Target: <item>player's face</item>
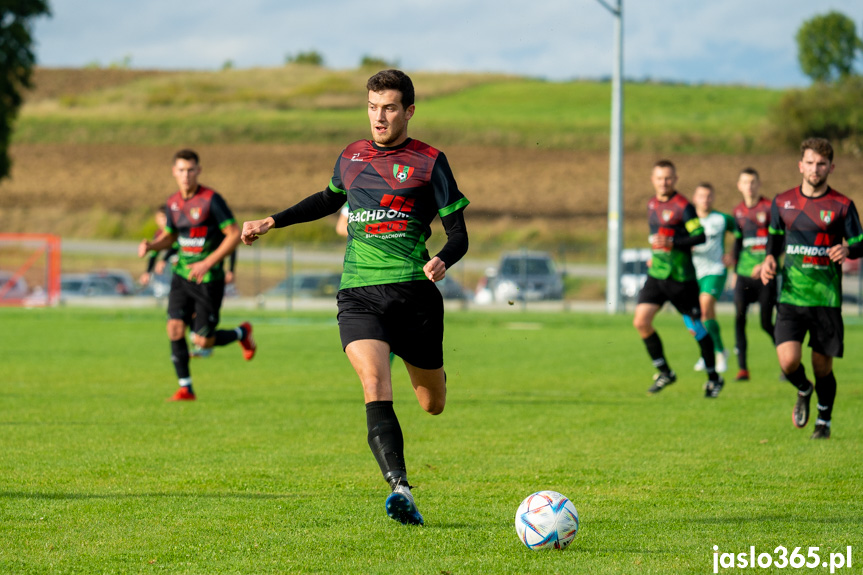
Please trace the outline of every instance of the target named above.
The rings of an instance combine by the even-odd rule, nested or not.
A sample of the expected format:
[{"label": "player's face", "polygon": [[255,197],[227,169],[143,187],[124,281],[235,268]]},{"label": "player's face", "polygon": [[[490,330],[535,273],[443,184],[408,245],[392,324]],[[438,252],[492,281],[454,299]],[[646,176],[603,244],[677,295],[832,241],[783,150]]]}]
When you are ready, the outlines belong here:
[{"label": "player's face", "polygon": [[800,172],[803,176],[804,182],[815,188],[819,188],[826,184],[829,174],[833,172],[834,166],[827,158],[810,149],[806,149],[799,163],[799,168]]},{"label": "player's face", "polygon": [[196,162],[184,159],[177,159],[173,167],[172,172],[180,190],[185,195],[195,191],[198,186],[198,177],[201,171],[200,167]]},{"label": "player's face", "polygon": [[760,180],[753,174],[742,173],[739,177],[737,185],[738,189],[747,201],[756,197],[760,186]]},{"label": "player's face", "polygon": [[407,139],[407,125],[413,114],[415,109],[413,105],[405,109],[401,102],[401,92],[397,90],[386,90],[379,92],[369,91],[368,111],[373,141],[380,146],[391,147],[399,145]]},{"label": "player's face", "polygon": [[670,167],[655,167],[652,172],[651,179],[655,192],[658,197],[668,197],[674,190],[675,185],[677,181],[677,177],[674,169]]},{"label": "player's face", "polygon": [[711,212],[713,201],[713,194],[709,188],[698,186],[693,193],[692,202],[698,212],[702,213]]}]

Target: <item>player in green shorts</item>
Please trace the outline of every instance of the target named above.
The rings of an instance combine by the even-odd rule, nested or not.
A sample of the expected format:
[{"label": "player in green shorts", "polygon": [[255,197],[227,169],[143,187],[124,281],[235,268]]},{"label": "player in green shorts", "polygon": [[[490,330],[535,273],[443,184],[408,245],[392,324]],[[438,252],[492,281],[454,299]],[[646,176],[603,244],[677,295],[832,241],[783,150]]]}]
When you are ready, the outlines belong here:
[{"label": "player in green shorts", "polygon": [[[716,318],[716,303],[724,291],[727,278],[727,267],[732,266],[731,255],[725,251],[725,234],[735,234],[736,224],[731,216],[712,209],[715,193],[713,186],[706,182],[698,185],[693,193],[692,202],[706,235],[706,242],[692,247],[692,257],[700,292],[699,299],[702,312],[702,320],[713,341],[716,361],[716,371],[721,373],[727,371],[727,355],[721,337],[720,328]],[[695,371],[703,371],[705,367],[703,357],[695,365]]]},{"label": "player in green shorts", "polygon": [[[776,277],[778,257],[784,253],[784,259],[775,333],[776,350],[780,366],[788,381],[797,388],[797,398],[792,413],[792,422],[796,428],[804,428],[809,420],[810,400],[814,390],[818,396],[818,414],[812,439],[830,439],[833,407],[838,386],[833,371],[833,358],[844,356],[844,327],[841,313],[842,297],[842,264],[846,258],[855,259],[863,255],[863,228],[853,201],[828,186],[827,181],[834,168],[832,144],[823,138],[810,138],[801,143],[801,157],[798,166],[803,178],[802,184],[776,196],[772,202],[767,251],[761,270],[761,279],[765,285]],[[802,344],[808,331],[815,385],[808,380],[802,361]]]}]

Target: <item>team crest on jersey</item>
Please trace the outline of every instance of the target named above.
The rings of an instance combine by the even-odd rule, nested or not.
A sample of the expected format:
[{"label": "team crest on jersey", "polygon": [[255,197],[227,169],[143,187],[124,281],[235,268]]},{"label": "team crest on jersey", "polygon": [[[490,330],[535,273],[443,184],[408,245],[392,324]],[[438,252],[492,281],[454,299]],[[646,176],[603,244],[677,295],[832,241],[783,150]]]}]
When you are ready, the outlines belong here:
[{"label": "team crest on jersey", "polygon": [[189,210],[189,214],[190,218],[194,221],[198,221],[200,219],[201,215],[201,208],[199,207],[194,207]]},{"label": "team crest on jersey", "polygon": [[666,222],[670,221],[674,214],[675,213],[671,210],[663,210],[661,215],[662,221]]},{"label": "team crest on jersey", "polygon": [[820,211],[820,217],[823,222],[827,224],[830,224],[833,219],[835,215],[833,211],[829,211],[824,210]]},{"label": "team crest on jersey", "polygon": [[393,174],[396,179],[401,183],[403,183],[413,174],[414,168],[409,166],[403,166],[396,164],[393,167]]}]

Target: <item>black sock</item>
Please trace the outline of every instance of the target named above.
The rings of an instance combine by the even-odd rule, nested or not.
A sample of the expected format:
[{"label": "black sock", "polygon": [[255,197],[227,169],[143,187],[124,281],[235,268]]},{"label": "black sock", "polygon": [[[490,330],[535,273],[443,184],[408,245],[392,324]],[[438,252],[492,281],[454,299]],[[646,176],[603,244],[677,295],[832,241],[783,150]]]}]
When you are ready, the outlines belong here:
[{"label": "black sock", "polygon": [[832,411],[837,389],[837,384],[832,370],[827,376],[816,378],[815,388],[818,400],[818,419],[830,422],[832,415]]},{"label": "black sock", "polygon": [[812,385],[807,378],[805,372],[805,368],[801,362],[796,370],[791,373],[785,373],[786,376],[789,382],[796,387],[802,393],[811,392],[813,386]]},{"label": "black sock", "polygon": [[404,444],[402,432],[391,401],[375,401],[366,404],[368,436],[368,444],[377,461],[383,475],[392,489],[401,484],[407,485],[407,476],[404,455]]},{"label": "black sock", "polygon": [[187,342],[185,336],[178,340],[171,340],[171,359],[174,365],[178,380],[187,379],[190,377],[189,362],[189,352]]},{"label": "black sock", "polygon": [[704,359],[705,367],[709,380],[718,382],[719,376],[715,369],[715,352],[713,340],[709,334],[707,334],[698,341],[701,353],[701,357]]},{"label": "black sock", "polygon": [[214,346],[224,346],[234,342],[240,339],[237,335],[236,330],[217,330],[214,335],[215,335],[215,339]]},{"label": "black sock", "polygon": [[664,356],[663,346],[660,338],[657,332],[655,332],[646,338],[642,339],[652,360],[653,365],[662,373],[669,373],[671,370]]}]

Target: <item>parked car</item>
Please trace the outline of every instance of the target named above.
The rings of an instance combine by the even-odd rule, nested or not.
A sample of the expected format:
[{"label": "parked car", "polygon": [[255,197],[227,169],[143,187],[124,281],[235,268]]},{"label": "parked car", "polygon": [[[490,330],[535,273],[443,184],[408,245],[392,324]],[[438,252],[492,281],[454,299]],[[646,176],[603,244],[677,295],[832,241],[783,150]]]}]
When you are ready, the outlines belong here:
[{"label": "parked car", "polygon": [[338,291],[341,280],[341,274],[330,272],[313,272],[311,273],[298,273],[282,280],[274,287],[265,292],[264,296],[278,296],[285,297],[290,296],[300,298],[334,297]]},{"label": "parked car", "polygon": [[641,249],[624,249],[621,253],[621,265],[620,292],[623,297],[629,299],[634,299],[645,283],[647,278],[648,266],[652,253],[650,249],[643,248]]},{"label": "parked car", "polygon": [[118,295],[132,295],[136,290],[136,286],[131,274],[127,270],[109,269],[90,272],[91,276],[105,279],[113,283]]},{"label": "parked car", "polygon": [[488,293],[486,298],[498,302],[503,302],[519,300],[527,301],[548,300],[559,300],[563,298],[564,287],[562,274],[558,272],[550,254],[543,252],[525,252],[506,253],[501,258],[499,267],[488,270],[483,288]]},{"label": "parked car", "polygon": [[23,277],[15,277],[15,274],[9,271],[4,271],[0,270],[0,299],[5,300],[20,300],[28,296],[30,290],[26,281]]},{"label": "parked car", "polygon": [[117,287],[117,282],[112,278],[86,273],[77,273],[73,274],[65,274],[61,275],[61,291],[60,295],[61,299],[70,299],[88,297],[122,297],[123,295]]},{"label": "parked car", "polygon": [[470,299],[468,294],[461,284],[454,279],[448,276],[443,279],[434,283],[440,291],[444,299],[455,299],[459,300]]}]

